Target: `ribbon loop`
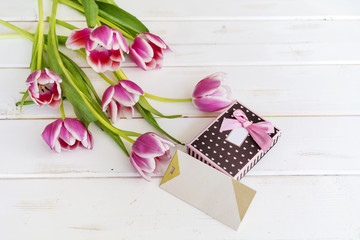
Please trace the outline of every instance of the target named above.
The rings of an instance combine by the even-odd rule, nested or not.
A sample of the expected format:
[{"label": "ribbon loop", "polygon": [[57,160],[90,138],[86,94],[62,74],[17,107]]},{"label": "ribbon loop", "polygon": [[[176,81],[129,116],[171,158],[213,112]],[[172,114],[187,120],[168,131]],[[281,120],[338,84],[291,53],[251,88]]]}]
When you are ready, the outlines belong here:
[{"label": "ribbon loop", "polygon": [[246,129],[254,140],[265,153],[271,146],[273,141],[269,134],[275,132],[274,127],[272,123],[267,121],[260,122],[256,123],[253,123],[249,121],[246,115],[242,110],[239,109],[234,111],[233,115],[235,119],[224,118],[222,124],[220,128],[220,132],[224,131],[231,130],[242,127]]}]

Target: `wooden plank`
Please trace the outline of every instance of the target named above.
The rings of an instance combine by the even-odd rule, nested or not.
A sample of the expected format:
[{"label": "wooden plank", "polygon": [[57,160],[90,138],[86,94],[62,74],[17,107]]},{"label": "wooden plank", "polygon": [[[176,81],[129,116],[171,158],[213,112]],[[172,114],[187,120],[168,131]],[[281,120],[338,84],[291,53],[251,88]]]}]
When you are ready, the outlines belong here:
[{"label": "wooden plank", "polygon": [[[210,7],[206,2],[185,0],[184,1],[171,3],[165,0],[156,0],[151,2],[151,7],[141,6],[136,2],[130,1],[125,2],[117,0],[118,5],[141,19],[151,20],[166,19],[182,20],[191,19],[201,20],[218,19],[322,19],[350,19],[359,18],[360,3],[355,0],[320,0],[316,1],[306,0],[292,0],[288,1],[278,0],[267,1],[261,0],[244,0],[240,1],[234,0],[226,0],[215,6],[217,7]],[[13,0],[1,3],[0,14],[0,19],[11,20],[21,20],[32,21],[37,19],[37,7],[36,2],[32,1]],[[58,17],[67,20],[82,20],[85,18],[75,11],[65,6],[59,5]],[[48,16],[51,12],[51,0],[44,1],[45,13]]]},{"label": "wooden plank", "polygon": [[[360,27],[360,20],[336,21],[325,21],[309,20],[305,21],[301,20],[295,21],[265,21],[261,20],[255,21],[233,21],[235,20],[199,21],[190,20],[188,21],[145,21],[145,23],[153,33],[161,36],[170,46],[177,45],[200,45],[229,44],[234,45],[247,44],[278,44],[301,43],[346,43],[357,42],[360,38],[360,33],[353,30]],[[14,24],[33,33],[36,27],[37,22],[11,22]],[[57,33],[61,35],[68,35],[70,31],[58,26]],[[68,22],[82,29],[87,26],[83,20],[82,22]],[[0,33],[7,33],[12,31],[1,25],[0,28]],[[46,33],[49,25],[45,21],[45,31]],[[176,24],[176,29],[173,28]]]},{"label": "wooden plank", "polygon": [[[212,45],[183,45],[171,45],[173,52],[166,54],[166,58],[164,62],[164,66],[172,66],[176,67],[191,66],[195,67],[214,66],[273,65],[307,65],[360,64],[360,54],[359,41],[354,39],[354,41],[340,42],[326,42],[322,43],[312,42],[307,43],[287,42],[282,42],[278,44],[255,43],[227,45],[218,44]],[[1,39],[0,51],[8,58],[0,58],[0,68],[28,67],[31,56],[31,42],[24,39]],[[61,48],[63,52],[72,58],[79,59],[78,64],[82,67],[88,66],[85,60],[79,58],[78,54],[65,48]],[[123,66],[136,66],[133,62],[128,59],[123,63]]]},{"label": "wooden plank", "polygon": [[[202,68],[188,67],[175,68],[167,67],[159,71],[145,72],[136,68],[124,68],[125,72],[129,78],[137,83],[147,92],[165,97],[180,98],[190,98],[195,84],[209,74],[219,71],[228,72],[228,79],[226,84],[232,88],[233,93],[232,97],[239,100],[259,114],[267,116],[312,115],[360,115],[360,100],[357,96],[360,89],[358,78],[360,74],[360,65],[346,66],[338,65],[334,66],[259,66],[225,67],[206,67]],[[41,108],[34,105],[24,107],[24,112],[20,113],[19,108],[15,108],[15,103],[21,99],[19,92],[26,90],[25,81],[29,73],[29,69],[0,69],[0,118],[4,119],[11,118],[56,118],[60,116],[59,111],[45,107]],[[156,108],[166,114],[180,114],[193,117],[216,116],[217,113],[206,114],[199,111],[189,103],[167,103],[150,101]],[[101,97],[108,84],[90,69],[84,69],[93,82]],[[69,116],[74,116],[71,108],[66,103],[66,111]]]},{"label": "wooden plank", "polygon": [[[20,239],[24,236],[39,239],[120,239],[124,238],[139,239],[171,239],[315,239],[355,239],[359,237],[360,207],[359,176],[335,176],[331,177],[248,177],[242,182],[257,190],[256,196],[237,232],[229,228],[159,188],[160,178],[149,183],[141,179],[87,179],[17,180],[0,180],[0,191],[4,193],[0,199],[0,216],[5,219],[0,226],[0,234],[3,239]],[[18,227],[22,231],[14,231],[14,226]]]},{"label": "wooden plank", "polygon": [[[0,160],[0,177],[6,178],[37,177],[100,177],[123,176],[138,176],[127,157],[111,139],[94,126],[90,126],[95,140],[94,148],[92,151],[81,149],[75,151],[58,154],[52,152],[39,136],[50,120],[22,120],[16,121],[2,120],[0,124],[0,143],[2,156]],[[360,132],[358,125],[359,117],[278,117],[269,119],[284,132],[279,142],[248,175],[287,175],[360,174],[360,165],[357,152],[357,139]],[[159,119],[159,124],[171,134],[186,144],[209,124],[214,118],[188,118],[171,120]],[[129,120],[121,120],[116,126],[123,129],[141,132],[154,131],[146,122],[140,119]],[[179,149],[184,150],[183,146],[178,146]]]}]

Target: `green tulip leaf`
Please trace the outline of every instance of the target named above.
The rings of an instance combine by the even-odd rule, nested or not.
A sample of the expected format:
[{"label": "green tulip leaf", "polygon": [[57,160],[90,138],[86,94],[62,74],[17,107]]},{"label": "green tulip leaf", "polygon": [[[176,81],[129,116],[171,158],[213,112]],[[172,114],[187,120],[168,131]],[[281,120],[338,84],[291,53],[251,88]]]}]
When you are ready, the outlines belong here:
[{"label": "green tulip leaf", "polygon": [[156,129],[162,133],[175,142],[179,144],[185,145],[182,143],[178,140],[173,137],[168,133],[160,127],[156,120],[153,116],[151,112],[142,107],[138,102],[135,106],[136,108],[146,121],[150,124]]},{"label": "green tulip leaf", "polygon": [[149,31],[145,25],[139,20],[134,16],[119,7],[109,3],[106,3],[102,1],[96,1],[97,4],[99,8],[99,16],[100,16],[108,20],[122,29],[129,33],[131,36],[136,37],[137,34],[144,32],[149,32]]},{"label": "green tulip leaf", "polygon": [[161,117],[166,118],[178,118],[182,116],[183,115],[169,115],[171,116],[164,115],[151,106],[150,104],[144,96],[140,96],[138,103],[145,109],[154,114]]},{"label": "green tulip leaf", "polygon": [[[61,77],[62,81],[61,86],[63,93],[72,105],[73,105],[74,111],[79,119],[87,126],[92,122],[96,121],[95,117],[86,105],[83,99],[79,95],[77,91],[71,83],[71,79],[81,91],[84,91],[84,95],[89,94],[85,84],[83,82],[81,76],[74,71],[74,67],[65,58],[60,56],[58,49],[58,42],[55,30],[55,22],[50,21],[49,34],[48,33],[47,57],[48,63],[52,71],[56,73]],[[68,80],[67,76],[72,77]],[[67,70],[67,74],[63,73]]]},{"label": "green tulip leaf", "polygon": [[125,153],[128,157],[129,155],[128,150],[126,148],[123,142],[120,137],[116,134],[115,134],[98,121],[94,122],[96,123],[98,127],[99,127],[109,135],[118,145]]},{"label": "green tulip leaf", "polygon": [[93,28],[96,26],[98,15],[98,7],[94,0],[82,0],[82,4],[84,9],[84,13],[86,18],[87,25],[89,28]]}]

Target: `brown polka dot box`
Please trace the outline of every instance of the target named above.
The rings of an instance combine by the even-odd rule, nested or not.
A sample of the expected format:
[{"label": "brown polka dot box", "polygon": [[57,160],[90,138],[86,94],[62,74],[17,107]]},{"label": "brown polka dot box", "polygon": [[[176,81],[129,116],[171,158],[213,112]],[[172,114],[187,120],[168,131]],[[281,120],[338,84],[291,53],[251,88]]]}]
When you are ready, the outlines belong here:
[{"label": "brown polka dot box", "polygon": [[276,143],[281,134],[280,130],[273,126],[271,122],[265,120],[237,101],[236,101],[226,109],[205,129],[193,140],[187,146],[187,150],[188,154],[230,176],[239,181]]}]

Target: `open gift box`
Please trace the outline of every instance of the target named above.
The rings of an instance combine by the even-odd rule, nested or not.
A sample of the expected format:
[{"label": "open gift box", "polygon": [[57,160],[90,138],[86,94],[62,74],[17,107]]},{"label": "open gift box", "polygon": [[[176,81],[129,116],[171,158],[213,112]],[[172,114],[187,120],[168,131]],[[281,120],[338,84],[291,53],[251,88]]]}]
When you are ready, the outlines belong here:
[{"label": "open gift box", "polygon": [[269,122],[265,120],[237,101],[236,101],[226,109],[206,128],[194,139],[186,146],[188,154],[202,161],[224,173],[231,176],[239,181],[266,153],[278,140],[281,134],[280,130],[276,128]]}]

